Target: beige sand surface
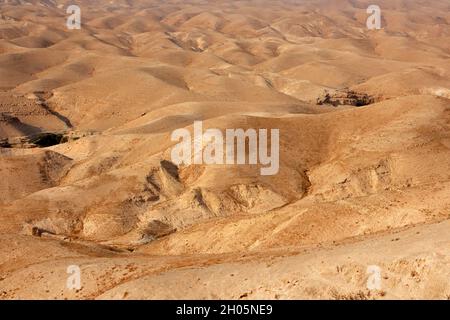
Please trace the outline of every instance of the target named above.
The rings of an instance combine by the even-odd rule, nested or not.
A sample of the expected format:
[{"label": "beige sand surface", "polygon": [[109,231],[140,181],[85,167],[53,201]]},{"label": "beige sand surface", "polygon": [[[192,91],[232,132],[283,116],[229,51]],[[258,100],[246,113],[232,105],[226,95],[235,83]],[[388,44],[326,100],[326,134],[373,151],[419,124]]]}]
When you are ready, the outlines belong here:
[{"label": "beige sand surface", "polygon": [[[376,0],[382,11],[382,29],[368,31],[366,9],[373,0],[230,1],[172,0],[79,0],[82,22],[80,31],[66,28],[68,0],[10,0],[0,2],[0,299],[71,299],[186,299],[450,299],[450,4],[448,0]],[[202,120],[204,128],[280,129],[280,167],[277,175],[260,175],[260,165],[175,165],[171,158],[171,133],[178,128],[192,129],[195,120]],[[74,291],[66,287],[68,265],[80,266],[82,287]],[[369,266],[381,268],[381,288],[369,290],[367,286]],[[47,147],[48,138],[62,142]]]}]

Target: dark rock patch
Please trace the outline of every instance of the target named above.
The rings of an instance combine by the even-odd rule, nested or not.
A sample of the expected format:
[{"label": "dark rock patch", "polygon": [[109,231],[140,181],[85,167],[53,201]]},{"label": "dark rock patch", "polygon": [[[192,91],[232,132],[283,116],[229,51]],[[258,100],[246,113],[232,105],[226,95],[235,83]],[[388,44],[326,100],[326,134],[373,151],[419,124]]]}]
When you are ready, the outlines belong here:
[{"label": "dark rock patch", "polygon": [[337,91],[333,93],[328,92],[324,92],[324,94],[317,98],[317,104],[320,105],[324,105],[324,104],[336,106],[342,105],[346,105],[357,106],[357,107],[369,105],[376,102],[376,98],[364,93],[360,93],[350,90],[345,89],[343,90]]}]

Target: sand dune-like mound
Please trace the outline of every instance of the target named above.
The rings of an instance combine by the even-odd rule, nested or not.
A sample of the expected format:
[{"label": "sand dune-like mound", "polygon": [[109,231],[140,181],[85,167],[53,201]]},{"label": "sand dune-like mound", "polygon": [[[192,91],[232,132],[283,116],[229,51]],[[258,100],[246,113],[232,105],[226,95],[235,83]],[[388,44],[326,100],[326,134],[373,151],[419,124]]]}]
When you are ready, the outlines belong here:
[{"label": "sand dune-like mound", "polygon": [[4,201],[19,199],[36,191],[49,188],[59,184],[60,177],[64,175],[70,162],[70,158],[65,157],[51,151],[43,151],[45,152],[19,154],[6,152],[2,152],[1,156],[2,160],[1,164],[2,182],[0,187]]}]

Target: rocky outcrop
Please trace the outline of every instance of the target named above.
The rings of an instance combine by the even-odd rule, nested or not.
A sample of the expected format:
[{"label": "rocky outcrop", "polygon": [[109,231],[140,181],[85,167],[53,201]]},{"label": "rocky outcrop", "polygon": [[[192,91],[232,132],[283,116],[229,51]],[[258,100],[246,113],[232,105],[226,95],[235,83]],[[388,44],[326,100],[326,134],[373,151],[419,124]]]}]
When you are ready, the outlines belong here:
[{"label": "rocky outcrop", "polygon": [[322,105],[326,104],[335,106],[344,105],[349,105],[358,107],[368,105],[376,102],[376,98],[368,95],[369,94],[355,92],[355,91],[345,89],[341,90],[331,93],[326,90],[322,95],[317,98],[317,104]]}]

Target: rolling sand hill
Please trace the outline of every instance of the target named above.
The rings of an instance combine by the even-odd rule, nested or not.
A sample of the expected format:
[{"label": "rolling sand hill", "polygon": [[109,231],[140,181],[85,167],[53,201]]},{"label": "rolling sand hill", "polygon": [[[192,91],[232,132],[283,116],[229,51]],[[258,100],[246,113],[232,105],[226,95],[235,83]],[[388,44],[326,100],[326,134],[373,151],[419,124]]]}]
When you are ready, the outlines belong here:
[{"label": "rolling sand hill", "polygon": [[[396,299],[450,299],[450,1],[376,0],[382,11],[382,29],[368,31],[366,8],[375,1],[363,0],[242,1],[160,0],[79,0],[82,22],[80,31],[66,28],[66,9],[73,1],[33,0],[0,0],[0,299],[66,299]],[[280,167],[277,175],[260,175],[260,165],[175,165],[171,158],[171,132],[182,127],[192,131],[195,120],[202,120],[204,128],[280,129]],[[74,290],[65,287],[70,264],[81,268],[81,288]],[[381,288],[368,290],[366,268],[375,265],[381,269]]]}]

